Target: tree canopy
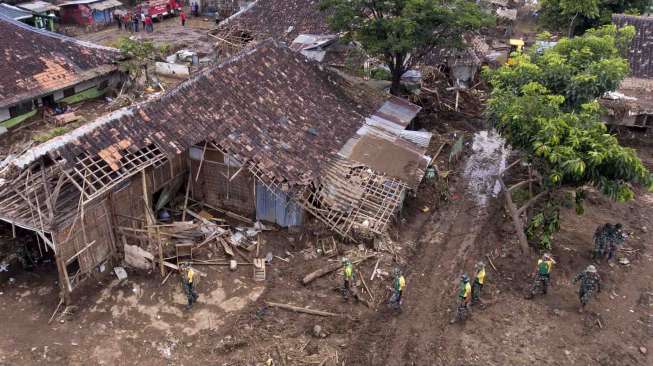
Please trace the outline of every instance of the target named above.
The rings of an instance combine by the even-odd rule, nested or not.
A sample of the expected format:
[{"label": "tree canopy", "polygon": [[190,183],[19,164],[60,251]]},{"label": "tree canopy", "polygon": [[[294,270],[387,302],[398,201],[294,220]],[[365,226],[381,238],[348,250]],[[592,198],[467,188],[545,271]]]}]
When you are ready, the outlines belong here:
[{"label": "tree canopy", "polygon": [[633,149],[622,147],[614,136],[608,133],[600,117],[601,108],[596,100],[606,92],[615,89],[628,72],[628,64],[621,56],[623,46],[629,43],[635,33],[631,26],[619,30],[611,25],[595,30],[590,30],[584,36],[571,39],[564,38],[556,46],[541,53],[534,52],[515,56],[512,62],[495,70],[485,69],[484,74],[492,88],[488,110],[498,129],[512,146],[525,152],[538,171],[544,176],[545,184],[552,189],[563,186],[580,187],[591,184],[608,196],[619,201],[625,201],[633,198],[632,184],[642,184],[653,190],[653,179],[651,174],[637,157]]},{"label": "tree canopy", "polygon": [[368,54],[380,58],[388,67],[392,75],[392,84],[391,91],[395,94],[399,93],[400,79],[403,74],[431,51],[440,47],[457,48],[463,47],[463,33],[493,24],[494,18],[480,9],[475,1],[463,0],[392,0],[378,1],[356,0],[322,0],[321,9],[329,11],[329,21],[333,30],[346,33],[348,37],[359,42]]},{"label": "tree canopy", "polygon": [[650,0],[540,0],[541,5],[539,13],[540,21],[542,24],[553,30],[569,30],[571,34],[581,34],[587,29],[599,27],[610,23],[612,14],[618,13],[641,14],[645,12],[650,5]]}]

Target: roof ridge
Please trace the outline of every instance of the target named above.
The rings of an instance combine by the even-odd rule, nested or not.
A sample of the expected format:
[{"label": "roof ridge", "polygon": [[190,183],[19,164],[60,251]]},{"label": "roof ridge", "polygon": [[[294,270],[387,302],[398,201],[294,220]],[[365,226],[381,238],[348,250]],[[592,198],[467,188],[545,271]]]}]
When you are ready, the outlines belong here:
[{"label": "roof ridge", "polygon": [[104,46],[97,44],[81,40],[61,34],[41,29],[36,28],[24,23],[15,20],[0,13],[0,21],[4,21],[12,24],[23,29],[31,32],[40,34],[40,35],[52,38],[57,39],[64,42],[69,42],[85,47],[104,50],[114,52],[121,52],[120,50],[112,47]]},{"label": "roof ridge", "polygon": [[219,64],[205,69],[174,87],[164,94],[124,107],[115,110],[98,117],[92,122],[78,127],[64,135],[58,136],[39,145],[33,147],[12,159],[7,158],[0,163],[0,171],[8,166],[14,165],[22,169],[37,159],[58,148],[64,144],[81,136],[91,132],[107,123],[109,123],[126,115],[130,115],[142,108],[147,107],[155,103],[173,98],[182,90],[195,84],[217,70],[228,66],[242,59],[247,56],[254,54],[267,45],[273,45],[281,49],[285,48],[291,51],[288,47],[270,38],[266,40],[259,42],[251,48],[245,49]]}]

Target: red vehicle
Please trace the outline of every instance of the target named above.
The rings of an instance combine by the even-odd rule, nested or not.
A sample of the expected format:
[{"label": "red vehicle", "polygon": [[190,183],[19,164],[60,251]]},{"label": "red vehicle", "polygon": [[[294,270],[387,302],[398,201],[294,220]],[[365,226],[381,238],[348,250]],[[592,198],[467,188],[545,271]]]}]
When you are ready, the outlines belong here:
[{"label": "red vehicle", "polygon": [[137,6],[135,10],[137,14],[141,14],[150,15],[154,19],[161,19],[166,16],[178,14],[182,7],[179,1],[173,0],[146,0]]}]

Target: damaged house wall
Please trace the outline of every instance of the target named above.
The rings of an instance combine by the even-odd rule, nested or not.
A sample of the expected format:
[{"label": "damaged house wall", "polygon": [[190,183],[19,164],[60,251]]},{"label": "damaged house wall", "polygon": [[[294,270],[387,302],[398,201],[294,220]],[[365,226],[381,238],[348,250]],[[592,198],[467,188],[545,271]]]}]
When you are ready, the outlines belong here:
[{"label": "damaged house wall", "polygon": [[190,148],[189,157],[190,155],[192,194],[194,200],[205,202],[211,206],[225,208],[247,217],[253,217],[255,212],[254,178],[250,172],[241,170],[243,164],[234,159],[230,159],[220,151],[212,147],[195,146]]},{"label": "damaged house wall", "polygon": [[616,14],[612,16],[612,22],[619,27],[623,27],[627,25],[631,25],[635,27],[636,33],[634,38],[631,44],[627,55],[630,65],[631,75],[635,77],[648,78],[653,78],[653,17],[647,16],[636,16],[620,14]]},{"label": "damaged house wall", "polygon": [[635,27],[636,33],[627,53],[627,57],[630,65],[631,75],[622,81],[617,91],[607,93],[599,101],[606,111],[603,117],[604,121],[609,124],[647,128],[653,127],[653,19],[649,16],[636,16],[617,14],[612,17],[613,23],[619,27],[630,25]]}]

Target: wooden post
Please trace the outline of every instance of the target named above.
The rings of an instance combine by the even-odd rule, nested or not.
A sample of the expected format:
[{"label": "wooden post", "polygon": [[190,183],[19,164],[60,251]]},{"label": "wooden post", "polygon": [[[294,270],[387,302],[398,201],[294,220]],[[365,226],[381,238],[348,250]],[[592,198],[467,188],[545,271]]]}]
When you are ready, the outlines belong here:
[{"label": "wooden post", "polygon": [[158,246],[159,252],[159,262],[160,272],[162,277],[165,277],[165,269],[163,263],[164,259],[163,252],[163,248],[161,240],[160,231],[161,230],[157,227],[156,229]]},{"label": "wooden post", "polygon": [[67,272],[67,268],[58,254],[55,254],[55,259],[57,264],[59,275],[59,280],[60,284],[61,292],[60,296],[66,305],[71,303],[70,294],[72,291]]},{"label": "wooden post", "polygon": [[189,169],[188,180],[186,188],[185,196],[182,213],[182,221],[186,221],[186,211],[189,197],[191,181],[192,179],[192,170]]},{"label": "wooden post", "polygon": [[199,177],[204,160],[205,156],[205,153],[207,148],[208,142],[205,142],[202,153],[200,161],[198,165],[198,168],[197,173],[195,179],[195,181],[197,181]]}]

